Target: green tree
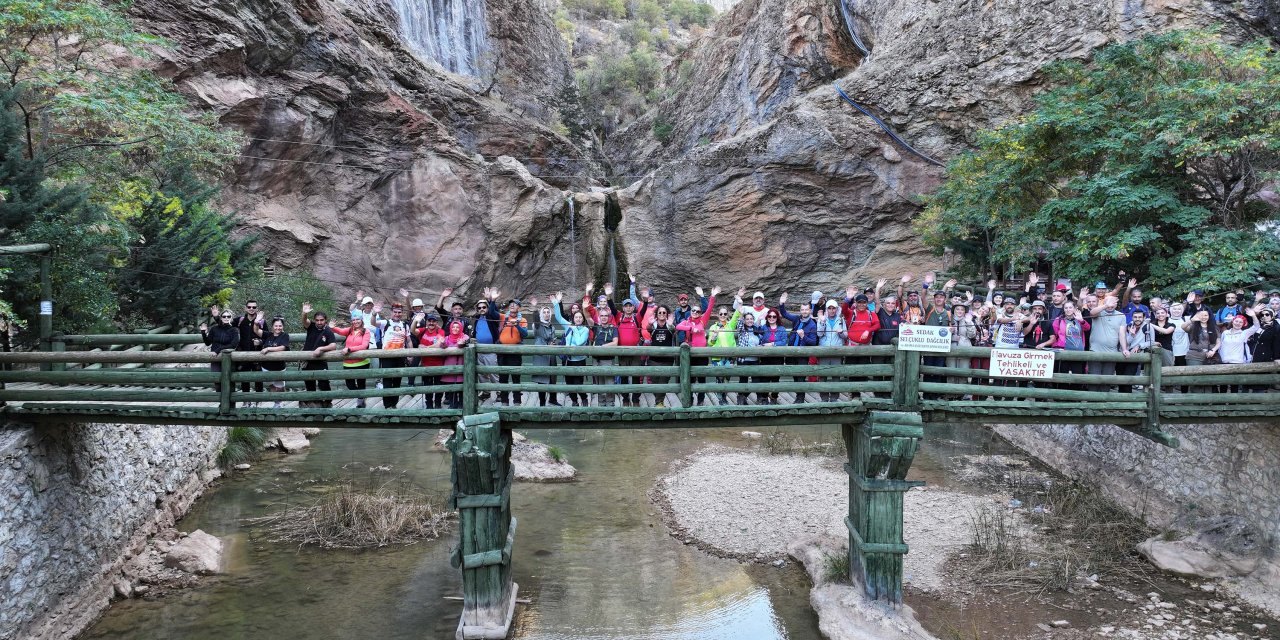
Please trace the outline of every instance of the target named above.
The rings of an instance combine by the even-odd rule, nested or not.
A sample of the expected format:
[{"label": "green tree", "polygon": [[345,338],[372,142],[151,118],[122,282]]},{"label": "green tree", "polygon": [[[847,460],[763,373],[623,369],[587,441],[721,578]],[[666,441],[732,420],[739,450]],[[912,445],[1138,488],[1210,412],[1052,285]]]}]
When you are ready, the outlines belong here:
[{"label": "green tree", "polygon": [[926,242],[936,249],[953,248],[978,272],[993,264],[1025,267],[1040,255],[1050,261],[1058,274],[1082,281],[1121,269],[1148,274],[1145,281],[1155,289],[1220,288],[1246,285],[1280,273],[1274,257],[1280,249],[1280,241],[1267,224],[1277,218],[1277,208],[1258,195],[1269,184],[1275,184],[1280,166],[1280,60],[1264,40],[1234,47],[1205,32],[1174,32],[1102,49],[1090,63],[1064,62],[1046,68],[1051,88],[1037,98],[1037,109],[1007,126],[979,135],[977,149],[950,162],[946,180],[915,224]]},{"label": "green tree", "polygon": [[346,315],[346,308],[339,309],[330,286],[308,272],[282,272],[270,277],[261,273],[237,282],[228,302],[236,309],[243,308],[244,302],[250,299],[256,300],[267,315],[268,319],[277,316],[285,318],[286,330],[295,332],[300,330],[299,317],[303,303],[310,303],[316,311],[324,311],[332,317],[341,317]]},{"label": "green tree", "polygon": [[23,151],[27,158],[43,155],[49,175],[60,180],[88,183],[94,198],[113,193],[111,188],[120,176],[160,172],[183,163],[205,178],[216,175],[240,146],[238,134],[217,128],[214,114],[192,115],[184,98],[173,91],[172,84],[133,64],[120,64],[120,52],[140,59],[147,58],[146,47],[164,44],[162,40],[136,32],[122,13],[98,0],[8,0],[0,8],[0,92],[23,88],[15,103],[22,131]]},{"label": "green tree", "polygon": [[163,175],[157,189],[153,192],[141,181],[129,182],[124,190],[135,195],[129,206],[119,205],[115,209],[122,222],[131,230],[127,264],[118,275],[120,296],[131,323],[141,321],[148,326],[179,325],[190,323],[210,304],[226,304],[232,283],[260,273],[263,262],[262,254],[253,250],[254,235],[233,240],[232,235],[236,222],[233,216],[218,211],[210,204],[217,190],[197,179],[187,167],[176,167]]},{"label": "green tree", "polygon": [[[16,112],[14,92],[0,93],[0,188],[6,195],[0,202],[0,245],[47,243],[53,246],[51,278],[55,294],[54,330],[65,331],[104,326],[114,315],[117,307],[107,269],[107,258],[120,242],[119,228],[101,208],[90,203],[82,187],[51,185],[45,178],[43,156],[27,157],[23,127]],[[40,299],[38,261],[29,256],[0,256],[0,288],[12,304],[16,314],[27,325],[34,324]]]}]

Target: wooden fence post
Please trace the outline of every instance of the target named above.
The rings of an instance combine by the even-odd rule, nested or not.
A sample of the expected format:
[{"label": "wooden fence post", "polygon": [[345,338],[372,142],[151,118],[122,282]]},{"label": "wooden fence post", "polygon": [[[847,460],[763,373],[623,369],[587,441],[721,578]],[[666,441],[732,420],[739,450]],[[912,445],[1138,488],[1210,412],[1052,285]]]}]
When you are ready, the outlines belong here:
[{"label": "wooden fence post", "polygon": [[220,352],[220,367],[219,412],[225,414],[230,412],[233,408],[232,399],[233,388],[232,377],[232,373],[234,366],[232,359],[232,351],[228,350]]},{"label": "wooden fence post", "polygon": [[924,482],[904,480],[924,432],[920,413],[871,411],[862,424],[843,424],[842,429],[849,462],[844,466],[849,478],[849,514],[845,521],[848,530],[851,579],[862,584],[869,598],[902,602],[903,556],[909,551],[903,536],[903,507],[905,491]]},{"label": "wooden fence post", "polygon": [[1162,399],[1162,351],[1160,346],[1154,346],[1151,351],[1151,360],[1147,365],[1148,376],[1147,393],[1147,412],[1146,427],[1150,434],[1161,431],[1161,423],[1160,414]]},{"label": "wooden fence post", "polygon": [[[57,353],[64,353],[66,350],[66,343],[62,338],[63,334],[59,333],[54,335],[55,336],[51,344],[51,351]],[[52,371],[66,371],[66,363],[54,363],[50,366]]]},{"label": "wooden fence post", "polygon": [[691,347],[687,344],[682,344],[680,348],[679,361],[679,380],[680,390],[679,395],[681,406],[687,408],[693,406],[693,396],[691,376],[690,372],[691,366]]},{"label": "wooden fence post", "polygon": [[463,570],[463,609],[456,636],[458,640],[476,638],[506,638],[512,621],[518,588],[511,578],[511,559],[516,523],[510,512],[510,496],[513,474],[510,458],[512,439],[511,430],[501,428],[497,413],[464,416],[445,446],[452,452],[452,492],[449,506],[459,513],[459,543],[450,556],[452,565]]},{"label": "wooden fence post", "polygon": [[[904,382],[906,378],[907,352],[900,350],[894,352],[893,361],[893,385],[891,395],[891,401],[896,406],[904,406],[907,404],[906,399],[906,388]],[[895,337],[891,341],[892,345],[896,348],[899,339]]]},{"label": "wooden fence post", "polygon": [[478,356],[475,345],[468,345],[464,350],[463,358],[462,405],[464,416],[478,414],[479,400],[477,389],[477,370]]}]

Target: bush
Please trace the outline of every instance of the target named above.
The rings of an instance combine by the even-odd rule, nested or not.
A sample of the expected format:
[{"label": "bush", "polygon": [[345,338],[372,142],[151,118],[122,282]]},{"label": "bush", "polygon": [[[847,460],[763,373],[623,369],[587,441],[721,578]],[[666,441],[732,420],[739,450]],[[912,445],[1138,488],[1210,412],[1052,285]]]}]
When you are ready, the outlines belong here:
[{"label": "bush", "polygon": [[269,429],[254,427],[232,427],[229,432],[226,443],[217,458],[217,464],[224,470],[230,470],[239,464],[252,462],[260,459],[268,438]]},{"label": "bush", "polygon": [[623,0],[563,0],[562,6],[567,11],[580,18],[611,19],[623,18],[626,14],[626,8]]},{"label": "bush", "polygon": [[261,526],[271,542],[289,542],[326,548],[373,548],[391,545],[412,544],[422,539],[433,539],[441,536],[454,513],[444,509],[440,503],[420,490],[405,483],[393,481],[374,488],[360,490],[352,484],[345,484],[337,491],[325,495],[304,507],[287,507],[273,515],[251,519],[249,523]]},{"label": "bush", "polygon": [[322,311],[333,317],[345,317],[347,309],[338,309],[331,289],[328,284],[305,272],[285,272],[270,277],[259,273],[237,284],[224,302],[234,310],[242,309],[245,302],[250,299],[256,300],[268,320],[276,316],[284,317],[287,332],[300,330],[299,321],[302,303],[310,302],[315,311]]}]

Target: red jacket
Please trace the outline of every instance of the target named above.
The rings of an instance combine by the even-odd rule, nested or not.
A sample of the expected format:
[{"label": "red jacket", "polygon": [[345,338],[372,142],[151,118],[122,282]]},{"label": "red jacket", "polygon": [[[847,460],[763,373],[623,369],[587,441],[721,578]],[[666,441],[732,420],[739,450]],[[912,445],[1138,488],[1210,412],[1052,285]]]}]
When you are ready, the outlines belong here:
[{"label": "red jacket", "polygon": [[876,331],[880,329],[879,315],[868,310],[858,312],[855,307],[847,304],[842,304],[842,309],[848,329],[848,342],[850,346],[857,345],[867,345],[871,343],[872,337]]}]

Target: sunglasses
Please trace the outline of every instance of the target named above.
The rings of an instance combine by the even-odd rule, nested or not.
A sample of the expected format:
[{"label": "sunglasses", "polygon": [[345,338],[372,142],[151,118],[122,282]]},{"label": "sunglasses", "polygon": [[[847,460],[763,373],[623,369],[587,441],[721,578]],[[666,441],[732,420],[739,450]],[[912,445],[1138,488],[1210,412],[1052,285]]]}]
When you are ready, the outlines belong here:
[{"label": "sunglasses", "polygon": [[665,311],[657,311],[656,314],[659,315],[667,315],[667,312]]},{"label": "sunglasses", "polygon": [[231,319],[233,316],[230,314],[223,314],[221,317],[225,319]]},{"label": "sunglasses", "polygon": [[768,315],[766,318],[766,319],[777,320],[779,316],[775,315]]}]

